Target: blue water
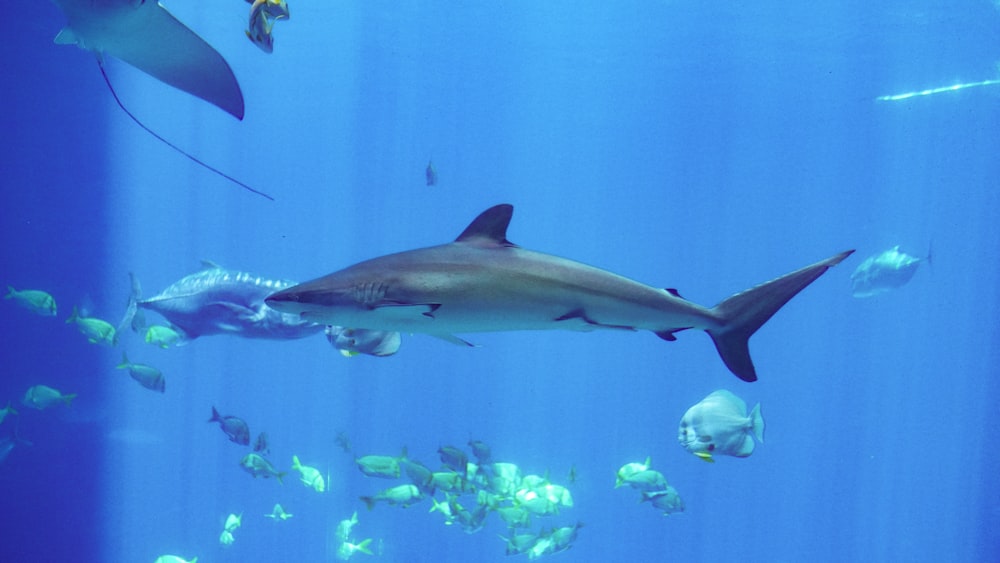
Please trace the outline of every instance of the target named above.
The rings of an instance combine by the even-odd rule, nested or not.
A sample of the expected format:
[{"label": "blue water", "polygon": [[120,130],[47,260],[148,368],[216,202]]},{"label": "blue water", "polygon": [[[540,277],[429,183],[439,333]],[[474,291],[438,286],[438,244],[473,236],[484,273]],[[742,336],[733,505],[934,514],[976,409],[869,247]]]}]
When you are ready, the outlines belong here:
[{"label": "blue water", "polygon": [[[848,4],[673,2],[584,3],[554,2],[291,2],[292,18],[274,26],[275,52],[267,56],[244,38],[247,4],[169,1],[166,6],[225,55],[241,83],[248,109],[242,122],[109,58],[108,71],[126,106],[157,132],[214,166],[274,196],[274,203],[254,196],[174,153],[132,123],[113,103],[90,53],[50,42],[66,20],[51,2],[15,4],[8,20],[0,119],[3,208],[0,283],[52,292],[60,308],[53,320],[0,301],[1,406],[11,399],[21,414],[0,424],[0,439],[16,433],[34,445],[18,445],[0,465],[3,522],[0,561],[150,561],[168,552],[201,561],[327,561],[336,524],[358,510],[357,539],[374,538],[382,561],[507,561],[497,516],[475,535],[445,524],[428,500],[406,509],[380,505],[368,512],[359,499],[398,482],[367,478],[356,469],[354,456],[401,452],[436,468],[438,446],[480,439],[491,445],[496,458],[571,488],[575,506],[534,522],[533,530],[584,523],[571,550],[549,557],[567,561],[988,561],[1000,554],[997,443],[998,302],[1000,86],[984,86],[891,102],[874,101],[881,96],[997,78],[1000,10],[989,2]],[[128,332],[115,348],[94,346],[65,321],[74,304],[115,322],[122,316],[133,271],[149,296],[211,260],[228,268],[305,281],[373,256],[450,241],[481,211],[503,201],[516,206],[508,237],[520,245],[590,263],[706,304],[851,247],[859,252],[792,300],[750,342],[760,381],[745,384],[728,373],[707,337],[690,330],[669,344],[649,334],[546,332],[465,335],[480,347],[468,350],[431,337],[405,335],[400,353],[390,358],[342,357],[319,337],[283,342],[212,336],[164,351]],[[686,409],[717,388],[762,405],[768,433],[751,457],[704,463],[677,445],[677,424]],[[253,479],[237,465],[246,451],[206,422],[214,406],[269,434],[274,464],[289,471],[293,453],[330,476],[322,495],[297,482]],[[898,244],[913,255],[934,254],[908,285],[874,299],[851,298],[849,276],[864,258]],[[613,482],[618,467],[648,457],[685,499],[686,512],[666,518]],[[165,372],[166,394],[152,393],[114,368],[122,353]],[[35,411],[19,405],[25,389],[37,383],[79,394],[71,406]],[[230,547],[218,542],[227,514],[244,513]],[[262,517],[277,501],[295,516],[284,523]],[[424,168],[433,159],[439,184],[425,186]],[[335,444],[338,430],[351,438],[351,454]]]}]

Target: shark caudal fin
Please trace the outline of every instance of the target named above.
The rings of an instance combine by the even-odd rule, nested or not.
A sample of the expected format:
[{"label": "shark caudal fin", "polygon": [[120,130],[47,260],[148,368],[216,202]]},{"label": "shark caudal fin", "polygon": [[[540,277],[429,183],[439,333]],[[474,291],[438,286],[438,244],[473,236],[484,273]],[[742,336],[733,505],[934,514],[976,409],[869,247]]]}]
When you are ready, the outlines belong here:
[{"label": "shark caudal fin", "polygon": [[855,251],[849,250],[729,297],[711,309],[724,322],[721,328],[708,330],[721,358],[731,372],[744,381],[752,382],[758,379],[749,353],[748,342],[749,338],[788,301],[833,266],[838,264]]}]

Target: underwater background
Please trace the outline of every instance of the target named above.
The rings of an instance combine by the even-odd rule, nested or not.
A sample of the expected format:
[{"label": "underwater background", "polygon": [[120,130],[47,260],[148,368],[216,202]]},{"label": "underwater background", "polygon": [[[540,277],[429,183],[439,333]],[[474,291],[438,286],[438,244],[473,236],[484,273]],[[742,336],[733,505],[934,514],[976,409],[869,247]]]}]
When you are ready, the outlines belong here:
[{"label": "underwater background", "polygon": [[[574,505],[533,520],[532,531],[583,524],[570,550],[548,556],[568,561],[990,561],[1000,553],[1000,498],[997,408],[1000,212],[1000,85],[987,84],[890,100],[876,98],[998,79],[1000,8],[990,1],[869,3],[569,2],[290,2],[291,18],[274,26],[274,53],[266,55],[245,38],[247,3],[167,1],[165,6],[224,55],[240,81],[248,109],[242,122],[109,57],[107,74],[126,107],[150,128],[200,159],[275,197],[273,202],[248,193],[169,149],[133,123],[114,103],[90,52],[51,43],[66,18],[50,1],[11,5],[0,124],[3,135],[0,283],[52,293],[59,306],[55,319],[0,301],[1,401],[19,410],[1,423],[2,561],[151,561],[168,552],[200,561],[334,561],[337,523],[357,512],[356,538],[372,538],[373,561],[505,561],[506,526],[492,514],[476,534],[446,523],[428,498],[408,508],[380,505],[369,511],[358,498],[404,482],[365,477],[353,460],[367,454],[406,455],[436,469],[438,447],[483,440],[501,460],[569,488]],[[422,335],[406,336],[394,356],[344,358],[319,335],[289,342],[211,335],[164,350],[126,329],[114,347],[94,345],[65,321],[74,306],[118,324],[130,293],[130,271],[150,296],[199,268],[202,260],[269,278],[306,281],[374,256],[452,241],[478,213],[499,202],[515,205],[508,238],[521,246],[593,264],[706,305],[842,250],[858,251],[797,296],[750,340],[760,381],[745,384],[727,371],[707,336],[687,330],[675,342],[624,331],[463,334],[479,347],[470,349]],[[703,462],[677,444],[677,424],[685,411],[715,389],[727,389],[763,411],[766,437],[750,457]],[[916,257],[934,256],[905,286],[869,299],[851,297],[850,273],[866,258],[896,246]],[[238,463],[251,449],[232,443],[208,420],[213,406],[267,433],[283,483],[249,476]],[[666,517],[614,480],[619,467],[647,458],[681,494],[686,510]],[[146,390],[116,367],[123,353],[164,372],[166,393]],[[77,395],[70,404],[37,411],[20,403],[27,389],[40,383]],[[290,466],[293,454],[325,474],[326,493],[304,487]],[[244,515],[232,546],[218,540],[229,513]],[[295,516],[283,522],[265,518],[276,502]],[[435,186],[424,180],[429,161],[438,173]]]}]

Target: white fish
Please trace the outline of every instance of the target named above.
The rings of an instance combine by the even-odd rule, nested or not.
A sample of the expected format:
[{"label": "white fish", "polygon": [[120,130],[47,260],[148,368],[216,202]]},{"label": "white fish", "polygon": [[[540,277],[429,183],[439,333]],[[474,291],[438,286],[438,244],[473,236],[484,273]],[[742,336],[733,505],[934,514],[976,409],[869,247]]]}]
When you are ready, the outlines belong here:
[{"label": "white fish", "polygon": [[901,287],[911,280],[920,264],[926,261],[930,263],[930,251],[925,258],[916,257],[900,252],[898,245],[882,253],[868,258],[861,263],[851,276],[852,290],[852,296],[859,298],[872,297]]},{"label": "white fish", "polygon": [[760,410],[760,404],[756,405],[748,416],[745,402],[727,390],[717,390],[689,409],[681,419],[678,432],[679,442],[685,449],[706,461],[714,461],[712,457],[715,454],[745,457],[751,455],[755,446],[754,438],[763,443],[764,423]]}]

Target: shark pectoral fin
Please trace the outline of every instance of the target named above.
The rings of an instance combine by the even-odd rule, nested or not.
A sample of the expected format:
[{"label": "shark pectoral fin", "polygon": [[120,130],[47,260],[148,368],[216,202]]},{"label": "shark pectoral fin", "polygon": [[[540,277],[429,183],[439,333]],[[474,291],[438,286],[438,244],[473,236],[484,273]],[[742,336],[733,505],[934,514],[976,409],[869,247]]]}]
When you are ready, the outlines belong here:
[{"label": "shark pectoral fin", "polygon": [[677,340],[675,333],[685,330],[687,330],[692,327],[685,327],[681,328],[655,332],[654,334],[663,340],[672,342]]},{"label": "shark pectoral fin", "polygon": [[430,334],[434,337],[456,345],[468,347],[479,347],[479,345],[469,342],[454,335],[448,334]]},{"label": "shark pectoral fin", "polygon": [[574,326],[561,325],[560,328],[571,330],[590,331],[598,328],[636,331],[635,327],[623,325],[614,325],[604,324],[588,317],[583,309],[579,308],[571,311],[555,319],[556,322],[567,322],[572,323],[576,321],[580,322],[581,324]]},{"label": "shark pectoral fin", "polygon": [[244,114],[244,103],[241,91],[233,72],[221,54],[156,2],[150,2],[137,9],[143,14],[141,25],[128,25],[106,31],[116,39],[106,44],[105,52],[135,67],[168,84],[215,105],[242,121]]},{"label": "shark pectoral fin", "polygon": [[440,304],[410,304],[391,302],[383,302],[369,307],[380,317],[389,319],[404,320],[421,320],[426,321],[434,318],[433,314],[440,306]]},{"label": "shark pectoral fin", "polygon": [[67,27],[62,29],[56,36],[54,39],[54,43],[60,45],[75,45],[79,43],[79,39],[73,30]]}]

